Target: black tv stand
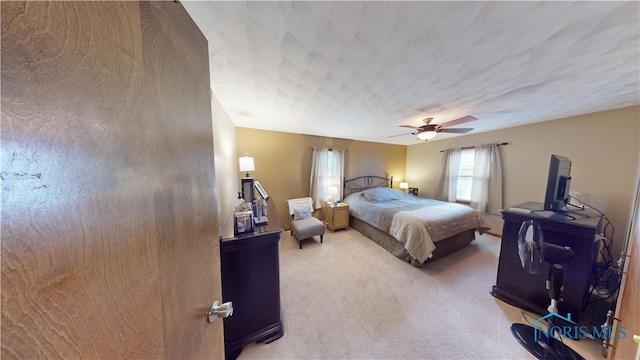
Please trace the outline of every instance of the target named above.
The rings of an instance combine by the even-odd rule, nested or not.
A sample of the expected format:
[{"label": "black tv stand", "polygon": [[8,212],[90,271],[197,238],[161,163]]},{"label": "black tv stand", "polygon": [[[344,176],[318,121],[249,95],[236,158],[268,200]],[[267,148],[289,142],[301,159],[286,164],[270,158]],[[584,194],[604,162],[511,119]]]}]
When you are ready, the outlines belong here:
[{"label": "black tv stand", "polygon": [[544,241],[561,246],[569,246],[577,255],[576,260],[564,267],[564,282],[563,299],[558,306],[559,312],[563,314],[570,313],[573,321],[579,322],[585,305],[588,301],[592,271],[596,262],[601,239],[595,235],[602,232],[602,215],[595,211],[585,210],[586,217],[570,218],[561,213],[543,210],[543,203],[528,202],[501,210],[504,221],[502,238],[496,283],[491,292],[494,296],[510,304],[544,316],[550,299],[545,286],[550,264],[543,264],[541,274],[530,274],[522,269],[517,246],[519,229],[523,221],[534,220],[540,225],[544,233]]}]

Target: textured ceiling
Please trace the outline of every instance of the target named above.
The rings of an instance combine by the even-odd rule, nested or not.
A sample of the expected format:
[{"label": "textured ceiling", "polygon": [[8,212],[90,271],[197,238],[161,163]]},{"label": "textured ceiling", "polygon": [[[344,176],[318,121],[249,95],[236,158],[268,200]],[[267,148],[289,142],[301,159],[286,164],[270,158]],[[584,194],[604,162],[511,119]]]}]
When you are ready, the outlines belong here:
[{"label": "textured ceiling", "polygon": [[[474,127],[473,133],[640,104],[640,73],[639,2],[331,2],[224,2],[182,1],[184,6],[209,40],[211,87],[235,125],[241,127],[395,144],[417,144],[415,135],[388,137],[411,132],[400,124],[422,125],[422,118],[434,117],[433,123],[441,123],[469,114],[479,119],[459,127]],[[434,140],[461,135],[440,133]]]}]

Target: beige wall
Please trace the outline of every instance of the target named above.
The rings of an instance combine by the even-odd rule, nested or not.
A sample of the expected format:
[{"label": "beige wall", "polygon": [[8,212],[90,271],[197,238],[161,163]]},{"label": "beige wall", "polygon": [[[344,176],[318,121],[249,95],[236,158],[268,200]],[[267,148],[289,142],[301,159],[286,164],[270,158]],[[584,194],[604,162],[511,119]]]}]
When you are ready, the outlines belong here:
[{"label": "beige wall", "polygon": [[[214,133],[216,156],[216,175],[219,194],[221,234],[226,237],[232,232],[232,204],[239,187],[240,175],[237,165],[237,157],[247,153],[254,157],[256,170],[250,175],[260,180],[275,202],[284,227],[289,228],[285,212],[285,199],[308,196],[312,146],[329,146],[348,150],[345,175],[348,179],[365,175],[394,176],[394,187],[406,179],[411,187],[418,187],[421,196],[432,197],[436,187],[441,166],[442,150],[446,148],[497,142],[510,142],[502,150],[504,173],[504,207],[527,201],[543,201],[550,155],[554,153],[569,157],[573,161],[571,190],[591,194],[591,204],[605,213],[615,227],[613,257],[619,257],[627,229],[634,183],[640,160],[640,107],[637,106],[500,130],[408,146],[393,145],[235,127],[214,98]],[[495,233],[502,234],[502,221],[500,215],[485,215]]]},{"label": "beige wall", "polygon": [[[572,176],[571,191],[591,194],[591,205],[604,212],[615,227],[613,257],[618,259],[626,235],[636,175],[639,162],[640,106],[584,115],[506,129],[409,146],[407,152],[406,175],[410,186],[420,187],[420,196],[432,197],[435,191],[440,170],[443,149],[498,142],[510,142],[501,148],[504,176],[504,207],[528,201],[543,202],[550,155],[555,153],[572,159]],[[502,221],[499,215],[486,215],[495,233],[502,233]]]},{"label": "beige wall", "polygon": [[[243,128],[236,128],[236,147],[238,156],[242,156],[246,153],[254,158],[255,170],[250,175],[260,181],[274,201],[285,230],[290,228],[286,214],[286,199],[309,196],[309,184],[311,167],[312,147],[317,146],[328,146],[347,150],[345,170],[345,177],[348,179],[364,175],[393,175],[396,185],[405,176],[406,147],[402,146],[323,137],[253,129]],[[237,172],[235,178],[239,186],[240,178],[244,175]]]},{"label": "beige wall", "polygon": [[233,220],[233,209],[238,187],[235,176],[238,171],[238,165],[236,153],[236,147],[235,126],[212,92],[211,99],[214,140],[214,146],[216,193],[218,212],[218,216],[219,234],[224,238],[232,237],[234,233]]}]

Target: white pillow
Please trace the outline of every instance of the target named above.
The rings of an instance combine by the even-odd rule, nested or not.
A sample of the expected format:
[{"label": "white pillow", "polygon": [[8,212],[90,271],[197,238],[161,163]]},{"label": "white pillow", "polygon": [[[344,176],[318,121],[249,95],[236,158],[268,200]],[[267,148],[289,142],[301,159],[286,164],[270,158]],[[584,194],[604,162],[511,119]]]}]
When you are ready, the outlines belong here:
[{"label": "white pillow", "polygon": [[306,219],[311,217],[311,209],[304,207],[296,207],[298,208],[294,208],[294,221]]},{"label": "white pillow", "polygon": [[393,189],[385,187],[379,187],[377,188],[368,189],[362,192],[362,197],[366,200],[372,202],[379,202],[383,201],[396,200],[399,198],[397,194]]}]

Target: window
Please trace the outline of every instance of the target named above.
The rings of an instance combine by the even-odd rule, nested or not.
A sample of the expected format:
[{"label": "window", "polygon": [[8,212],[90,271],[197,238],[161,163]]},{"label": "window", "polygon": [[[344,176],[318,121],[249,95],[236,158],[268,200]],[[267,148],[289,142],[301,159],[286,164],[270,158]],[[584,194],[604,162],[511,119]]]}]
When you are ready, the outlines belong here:
[{"label": "window", "polygon": [[457,148],[444,150],[441,172],[435,197],[440,200],[467,204],[478,211],[497,214],[502,207],[502,164],[498,144],[487,144],[463,149]]},{"label": "window", "polygon": [[334,201],[339,194],[338,191],[339,187],[341,187],[342,180],[341,175],[337,173],[338,169],[334,165],[335,160],[334,157],[334,151],[330,149],[327,155],[327,174],[326,181],[323,185],[319,192],[319,198]]},{"label": "window", "polygon": [[342,188],[344,172],[344,154],[345,150],[340,149],[318,148],[314,148],[313,155],[310,184],[310,196],[314,201],[314,208],[320,208],[325,201],[330,200],[337,200],[341,199],[342,193]]},{"label": "window", "polygon": [[456,192],[456,201],[459,202],[470,203],[471,199],[471,192],[473,181],[474,167],[475,149],[473,148],[461,150]]}]

